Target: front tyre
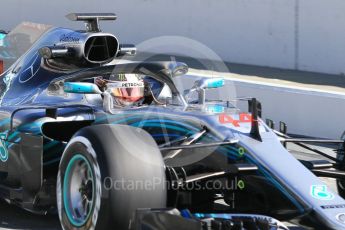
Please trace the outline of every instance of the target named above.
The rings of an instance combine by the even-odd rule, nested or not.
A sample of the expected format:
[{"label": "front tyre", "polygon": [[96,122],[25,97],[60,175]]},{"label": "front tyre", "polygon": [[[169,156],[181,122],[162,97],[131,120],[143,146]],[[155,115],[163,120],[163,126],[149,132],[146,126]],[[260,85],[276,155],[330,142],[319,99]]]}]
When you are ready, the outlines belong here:
[{"label": "front tyre", "polygon": [[116,125],[98,125],[85,128],[75,134],[68,144],[64,152],[60,163],[57,181],[57,203],[60,221],[64,230],[75,229],[81,230],[88,229],[107,229],[111,226],[116,226],[117,229],[128,229],[130,225],[130,220],[136,208],[166,208],[165,170],[161,154],[156,144],[150,135],[143,130],[127,126]]},{"label": "front tyre", "polygon": [[92,146],[91,142],[87,139],[83,137],[74,137],[69,143],[63,155],[60,165],[57,180],[57,204],[60,221],[63,229],[95,229],[100,209],[102,185],[101,181],[100,170],[97,159],[96,153]]}]

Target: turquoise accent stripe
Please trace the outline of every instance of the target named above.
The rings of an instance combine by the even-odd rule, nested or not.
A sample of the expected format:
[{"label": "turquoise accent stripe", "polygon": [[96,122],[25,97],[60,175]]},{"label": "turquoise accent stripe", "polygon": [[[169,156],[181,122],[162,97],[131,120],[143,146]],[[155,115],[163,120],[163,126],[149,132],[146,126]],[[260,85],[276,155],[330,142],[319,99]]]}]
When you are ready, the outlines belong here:
[{"label": "turquoise accent stripe", "polygon": [[14,131],[13,133],[9,135],[7,139],[10,140],[14,138],[18,135],[19,135],[19,132],[18,131]]},{"label": "turquoise accent stripe", "polygon": [[157,123],[161,125],[162,127],[165,126],[166,123],[179,125],[182,126],[183,126],[191,130],[198,131],[199,131],[199,129],[193,126],[189,125],[185,123],[175,121],[171,120],[157,119],[153,119],[151,120],[145,120],[141,121],[131,124],[132,125],[137,127],[142,123],[146,124],[147,123]]},{"label": "turquoise accent stripe", "polygon": [[145,123],[145,124],[138,126],[137,126],[133,124],[132,125],[132,126],[137,127],[155,127],[162,128],[162,127],[173,130],[184,132],[187,134],[194,133],[193,131],[187,129],[181,128],[175,126],[169,125],[155,124]]},{"label": "turquoise accent stripe", "polygon": [[12,147],[14,144],[18,144],[20,142],[21,138],[20,137],[18,138],[15,140],[14,139],[14,143],[11,143],[9,145],[7,141],[8,147],[7,145],[7,147],[8,149]]},{"label": "turquoise accent stripe", "polygon": [[22,131],[27,131],[35,134],[39,134],[41,131],[41,127],[43,123],[44,122],[35,122],[37,121],[29,123],[22,125],[20,125],[17,129],[17,130]]}]

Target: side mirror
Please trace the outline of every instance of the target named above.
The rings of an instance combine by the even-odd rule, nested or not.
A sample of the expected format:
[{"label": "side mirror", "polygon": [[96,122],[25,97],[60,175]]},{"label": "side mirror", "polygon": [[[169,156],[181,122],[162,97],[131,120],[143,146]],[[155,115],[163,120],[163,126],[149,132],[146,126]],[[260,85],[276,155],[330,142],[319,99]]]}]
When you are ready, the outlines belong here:
[{"label": "side mirror", "polygon": [[225,80],[222,78],[204,78],[196,81],[191,89],[187,90],[184,91],[184,95],[187,101],[188,101],[189,97],[190,96],[192,92],[197,91],[199,99],[198,100],[199,104],[205,104],[205,93],[206,89],[212,89],[221,87],[225,85]]},{"label": "side mirror", "polygon": [[135,45],[129,44],[120,44],[119,49],[119,53],[118,51],[117,57],[128,55],[126,56],[135,56],[137,52]]},{"label": "side mirror", "polygon": [[0,47],[3,46],[5,46],[4,42],[5,36],[6,38],[6,33],[4,31],[0,30]]},{"label": "side mirror", "polygon": [[43,47],[38,50],[40,51],[38,51],[41,57],[45,59],[63,58],[66,57],[71,56],[72,53],[70,49],[66,47],[58,46],[50,47],[46,46],[48,47]]},{"label": "side mirror", "polygon": [[64,85],[64,92],[70,93],[89,94],[102,94],[102,93],[98,86],[92,83],[82,82],[65,82]]},{"label": "side mirror", "polygon": [[192,88],[205,89],[218,88],[224,86],[225,82],[223,78],[206,78],[199,80],[194,83],[194,87]]}]

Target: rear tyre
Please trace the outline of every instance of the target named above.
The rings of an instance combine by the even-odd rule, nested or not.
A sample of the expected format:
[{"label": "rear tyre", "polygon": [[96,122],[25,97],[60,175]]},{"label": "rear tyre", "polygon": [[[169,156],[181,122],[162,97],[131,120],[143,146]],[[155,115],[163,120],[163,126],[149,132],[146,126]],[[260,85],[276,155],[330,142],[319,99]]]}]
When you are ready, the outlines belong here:
[{"label": "rear tyre", "polygon": [[57,181],[57,203],[60,221],[63,229],[107,229],[111,226],[116,226],[117,229],[128,229],[134,213],[137,208],[166,208],[165,169],[161,154],[154,140],[146,131],[128,126],[116,125],[98,125],[82,129],[70,140],[64,152],[60,163]]}]

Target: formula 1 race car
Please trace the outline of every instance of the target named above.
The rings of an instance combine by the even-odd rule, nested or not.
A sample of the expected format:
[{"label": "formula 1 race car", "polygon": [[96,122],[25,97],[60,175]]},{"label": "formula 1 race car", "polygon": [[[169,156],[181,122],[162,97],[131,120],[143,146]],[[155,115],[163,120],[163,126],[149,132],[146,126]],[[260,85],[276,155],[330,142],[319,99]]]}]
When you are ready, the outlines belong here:
[{"label": "formula 1 race car", "polygon": [[[183,78],[189,69],[186,64],[178,62],[126,61],[113,64],[109,63],[124,56],[136,54],[135,46],[121,44],[113,34],[100,32],[99,20],[116,20],[115,14],[69,14],[68,19],[86,22],[86,31],[74,30],[24,22],[5,36],[6,46],[0,48],[11,55],[1,75],[0,100],[0,195],[3,200],[40,215],[57,211],[63,229],[107,229],[111,226],[121,229],[288,229],[279,221],[291,221],[299,225],[322,229],[345,229],[344,176],[343,140],[319,140],[295,139],[287,136],[282,125],[281,132],[274,131],[270,120],[267,125],[260,119],[261,105],[255,98],[237,98],[248,101],[249,112],[241,112],[228,101],[213,101],[206,98],[205,90],[221,88],[226,82],[221,78],[205,78],[196,81],[192,88],[180,92],[174,82],[175,77]],[[342,145],[333,163],[326,161],[298,161],[284,147],[281,143],[294,142],[308,148],[303,142],[328,142]],[[338,179],[339,195],[333,192],[317,176],[333,177]]]}]

